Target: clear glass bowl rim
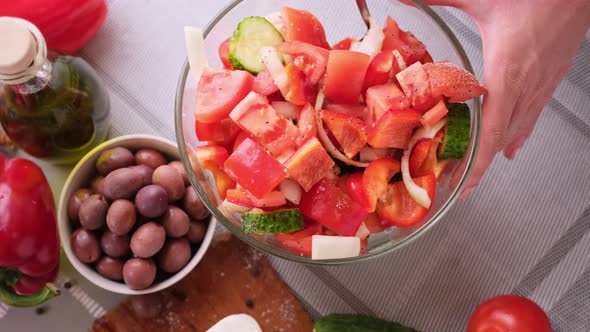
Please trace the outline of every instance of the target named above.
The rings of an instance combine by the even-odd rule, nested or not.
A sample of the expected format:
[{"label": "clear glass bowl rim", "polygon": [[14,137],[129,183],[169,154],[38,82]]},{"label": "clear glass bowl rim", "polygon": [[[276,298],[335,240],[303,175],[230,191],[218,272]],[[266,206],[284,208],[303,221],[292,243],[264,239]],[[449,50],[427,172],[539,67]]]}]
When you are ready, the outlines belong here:
[{"label": "clear glass bowl rim", "polygon": [[[417,230],[395,244],[391,242],[387,245],[383,245],[367,254],[349,258],[326,260],[313,260],[309,257],[296,255],[274,247],[251,237],[230,221],[221,213],[207,195],[196,176],[192,171],[192,166],[187,152],[182,121],[184,91],[190,68],[187,60],[185,59],[177,84],[174,109],[176,138],[182,161],[189,177],[190,182],[213,216],[235,236],[249,245],[261,251],[286,260],[312,265],[339,265],[362,262],[382,256],[404,247],[425,233],[441,220],[456,201],[466,185],[474,165],[480,142],[481,112],[481,101],[478,97],[474,102],[475,108],[473,115],[471,128],[473,135],[472,147],[468,153],[463,173],[456,187],[442,206],[434,215]],[[434,21],[447,37],[459,55],[466,70],[473,73],[473,69],[465,50],[449,27],[433,9],[419,0],[410,0],[413,4]],[[235,0],[217,14],[207,25],[203,32],[205,38],[220,20],[235,7],[245,0]]]}]

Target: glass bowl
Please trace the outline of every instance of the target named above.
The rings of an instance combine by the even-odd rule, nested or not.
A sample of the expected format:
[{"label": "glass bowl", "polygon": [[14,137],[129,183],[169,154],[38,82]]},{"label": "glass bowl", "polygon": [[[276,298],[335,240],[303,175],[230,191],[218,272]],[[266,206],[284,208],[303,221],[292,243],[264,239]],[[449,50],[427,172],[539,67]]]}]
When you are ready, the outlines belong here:
[{"label": "glass bowl", "polygon": [[[247,234],[242,230],[239,218],[219,209],[220,200],[211,174],[200,166],[194,152],[196,146],[206,144],[197,139],[195,131],[196,84],[185,61],[178,82],[175,104],[175,116],[176,136],[182,159],[192,184],[215,218],[241,240],[266,253],[292,261],[311,264],[346,264],[370,259],[393,251],[409,243],[423,234],[435,224],[440,221],[454,204],[465,185],[474,163],[480,137],[481,105],[479,98],[470,100],[471,118],[470,145],[463,161],[454,161],[445,170],[439,179],[435,200],[428,214],[420,224],[405,228],[391,227],[383,232],[369,237],[367,252],[360,256],[342,259],[326,260],[315,260],[289,252],[271,235]],[[238,23],[244,18],[250,16],[265,16],[273,12],[279,11],[282,6],[288,6],[309,11],[321,21],[326,31],[328,42],[332,45],[344,38],[350,36],[360,39],[366,32],[366,26],[362,20],[354,1],[328,1],[236,0],[214,18],[204,30],[205,46],[210,68],[222,68],[222,64],[218,57],[218,46],[231,35]],[[400,28],[411,32],[424,43],[435,61],[448,61],[473,72],[464,50],[449,28],[432,9],[419,1],[412,1],[415,6],[408,6],[397,1],[385,0],[368,0],[367,4],[371,13],[382,25],[389,14],[399,23]]]}]

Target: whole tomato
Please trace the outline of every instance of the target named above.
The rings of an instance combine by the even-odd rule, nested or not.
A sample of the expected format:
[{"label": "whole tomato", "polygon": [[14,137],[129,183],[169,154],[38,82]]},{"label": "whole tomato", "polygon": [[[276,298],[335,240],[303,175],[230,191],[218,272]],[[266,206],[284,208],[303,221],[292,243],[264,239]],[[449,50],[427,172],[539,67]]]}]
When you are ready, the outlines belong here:
[{"label": "whole tomato", "polygon": [[500,295],[492,298],[480,304],[473,313],[468,323],[467,332],[552,332],[550,320],[541,307],[534,302],[524,297],[513,295]]}]

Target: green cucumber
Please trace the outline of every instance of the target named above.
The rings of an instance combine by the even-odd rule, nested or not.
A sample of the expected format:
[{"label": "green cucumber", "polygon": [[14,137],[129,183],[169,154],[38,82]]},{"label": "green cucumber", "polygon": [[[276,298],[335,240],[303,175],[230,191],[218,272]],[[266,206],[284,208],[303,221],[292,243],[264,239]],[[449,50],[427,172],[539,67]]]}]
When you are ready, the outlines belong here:
[{"label": "green cucumber", "polygon": [[283,42],[283,38],[281,34],[265,17],[252,16],[244,19],[239,23],[230,40],[229,47],[229,60],[231,65],[236,69],[243,69],[255,74],[263,71],[265,67],[262,61],[261,48],[275,46]]},{"label": "green cucumber", "polygon": [[291,232],[303,229],[304,227],[303,217],[299,209],[295,208],[279,210],[268,212],[256,208],[246,212],[241,213],[243,228],[246,233],[280,233]]},{"label": "green cucumber", "polygon": [[314,323],[314,331],[317,332],[419,332],[412,328],[404,326],[398,323],[363,315],[351,314],[330,314]]},{"label": "green cucumber", "polygon": [[438,152],[438,156],[440,160],[453,159],[462,159],[468,149],[470,137],[470,111],[468,105],[464,103],[448,103],[447,125],[445,127],[445,133],[443,141],[440,146]]}]

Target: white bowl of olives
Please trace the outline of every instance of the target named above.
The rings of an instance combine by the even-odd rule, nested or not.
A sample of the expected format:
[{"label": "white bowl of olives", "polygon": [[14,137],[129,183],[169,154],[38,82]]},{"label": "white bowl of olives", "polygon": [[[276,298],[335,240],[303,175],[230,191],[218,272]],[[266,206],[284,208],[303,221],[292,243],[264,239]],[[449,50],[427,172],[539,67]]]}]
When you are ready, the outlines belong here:
[{"label": "white bowl of olives", "polygon": [[111,139],[98,146],[81,159],[67,178],[58,203],[58,224],[61,243],[68,258],[77,271],[97,286],[116,293],[134,295],[152,293],[167,288],[182,279],[200,262],[210,244],[215,230],[216,221],[212,218],[190,183],[180,159],[176,144],[166,139],[147,135],[128,135]]}]

